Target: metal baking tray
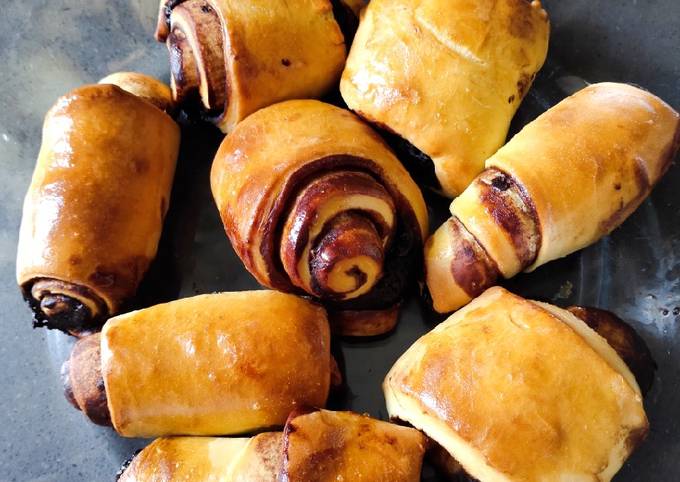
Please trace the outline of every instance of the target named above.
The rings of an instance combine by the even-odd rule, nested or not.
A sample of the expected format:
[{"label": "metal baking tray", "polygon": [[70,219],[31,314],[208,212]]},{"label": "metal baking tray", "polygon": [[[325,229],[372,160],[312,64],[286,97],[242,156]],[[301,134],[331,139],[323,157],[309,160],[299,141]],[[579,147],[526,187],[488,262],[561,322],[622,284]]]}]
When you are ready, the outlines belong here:
[{"label": "metal baking tray", "polygon": [[[14,267],[22,201],[37,157],[43,116],[58,96],[81,84],[92,82],[115,70],[138,70],[165,79],[169,78],[166,49],[152,39],[158,0],[4,0],[0,25],[0,167],[3,173],[0,185],[0,341],[0,481],[111,481],[123,461],[147,441],[121,439],[112,430],[92,425],[63,398],[58,371],[74,340],[59,333],[31,329],[31,317],[14,281]],[[674,165],[646,202],[614,234],[580,252],[512,280],[506,285],[520,294],[564,305],[577,304],[594,305],[614,311],[633,325],[649,345],[659,366],[654,387],[645,402],[652,427],[648,440],[633,455],[616,478],[619,482],[680,480],[680,352],[675,346],[680,337],[680,167]],[[680,2],[676,0],[543,0],[553,22],[549,59],[516,117],[514,130],[587,81],[621,81],[642,85],[680,110]],[[257,288],[257,284],[238,261],[223,231],[209,191],[209,165],[222,136],[215,129],[206,127],[185,129],[182,153],[159,254],[136,299],[138,307],[205,292]],[[349,391],[331,401],[331,407],[349,409],[383,418],[386,414],[381,388],[382,379],[393,362],[412,342],[436,324],[413,295],[405,305],[398,328],[392,335],[366,341],[339,341]],[[447,216],[447,202],[428,195],[433,229]],[[439,479],[427,466],[422,479],[431,482]]]}]

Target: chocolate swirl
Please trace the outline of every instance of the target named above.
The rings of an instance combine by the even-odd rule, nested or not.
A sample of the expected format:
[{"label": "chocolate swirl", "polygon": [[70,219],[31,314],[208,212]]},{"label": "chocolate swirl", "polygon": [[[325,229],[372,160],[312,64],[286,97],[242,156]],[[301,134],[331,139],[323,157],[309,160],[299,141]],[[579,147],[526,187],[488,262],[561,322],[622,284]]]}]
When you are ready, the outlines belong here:
[{"label": "chocolate swirl", "polygon": [[427,285],[436,311],[443,313],[452,311],[464,305],[502,277],[507,279],[523,271],[530,271],[546,263],[592,244],[622,223],[642,202],[667,169],[679,146],[680,116],[672,108],[650,93],[624,84],[602,83],[589,86],[561,102],[527,125],[502,148],[486,161],[486,168],[450,205],[453,218],[440,227],[426,243],[425,254]]},{"label": "chocolate swirl", "polygon": [[[375,133],[349,112],[315,101],[290,101],[263,109],[245,121],[225,140],[216,157],[211,175],[213,192],[230,240],[249,271],[265,286],[285,291],[310,295],[322,301],[337,315],[341,312],[338,329],[346,335],[374,335],[389,331],[395,324],[398,311],[393,309],[400,301],[406,288],[418,271],[424,234],[427,228],[427,215],[421,193],[400,163]],[[375,323],[370,320],[381,315],[375,311],[389,311],[390,318]],[[364,314],[367,318],[357,322]]]},{"label": "chocolate swirl", "polygon": [[[344,63],[345,51],[344,38],[329,1],[313,2],[302,1],[282,2],[222,0],[161,0],[156,38],[167,45],[171,66],[173,99],[188,112],[195,113],[217,124],[224,132],[228,132],[242,119],[259,108],[290,98],[320,97],[337,82]],[[353,14],[351,9],[343,9],[349,15]]]}]

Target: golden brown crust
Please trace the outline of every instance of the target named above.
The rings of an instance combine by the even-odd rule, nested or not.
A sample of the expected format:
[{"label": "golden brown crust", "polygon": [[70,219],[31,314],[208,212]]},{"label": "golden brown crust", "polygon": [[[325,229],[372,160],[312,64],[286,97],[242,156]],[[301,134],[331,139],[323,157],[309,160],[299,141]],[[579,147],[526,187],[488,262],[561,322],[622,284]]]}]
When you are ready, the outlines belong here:
[{"label": "golden brown crust", "polygon": [[175,1],[161,0],[156,37],[161,41],[167,41],[173,67],[173,90],[178,101],[190,101],[192,96],[201,99],[201,107],[223,132],[228,133],[245,117],[263,107],[291,98],[313,98],[321,96],[336,83],[340,75],[346,55],[343,34],[334,18],[330,0],[297,0],[284,2],[224,0],[193,0]]},{"label": "golden brown crust", "polygon": [[677,151],[677,133],[680,128],[680,116],[659,98],[641,89],[626,84],[603,83],[592,85],[566,99],[529,124],[506,145],[487,161],[487,167],[498,168],[514,178],[523,188],[534,204],[541,229],[541,247],[531,269],[591,244],[617,227],[639,206],[668,168]]},{"label": "golden brown crust", "polygon": [[201,435],[232,435],[283,424],[291,410],[301,405],[324,406],[328,394],[330,381],[330,346],[328,322],[323,308],[301,298],[272,291],[248,291],[197,296],[122,315],[108,321],[102,332],[102,368],[113,426],[122,436]]},{"label": "golden brown crust", "polygon": [[[649,194],[652,188],[666,171],[680,144],[680,118],[674,110],[650,93],[625,84],[602,83],[590,86],[563,101],[529,124],[506,145],[487,161],[487,169],[451,204],[451,213],[465,229],[454,232],[441,226],[427,245],[425,260],[427,280],[436,310],[443,313],[455,310],[475,296],[460,282],[470,270],[452,265],[447,272],[446,263],[472,236],[483,250],[478,262],[486,255],[494,262],[503,276],[509,278],[523,270],[531,270],[551,260],[564,256],[595,242],[622,223]],[[501,176],[511,188],[501,190],[494,183]],[[488,283],[481,286],[482,291],[496,282],[488,276]]]},{"label": "golden brown crust", "polygon": [[115,85],[128,92],[151,103],[166,113],[171,113],[174,109],[174,104],[170,88],[164,83],[150,76],[135,72],[116,72],[101,79],[98,83]]},{"label": "golden brown crust", "polygon": [[364,480],[389,482],[418,481],[425,445],[425,437],[416,430],[387,423],[349,412],[315,411],[307,415],[293,414],[288,422],[285,433],[277,432],[262,433],[249,439],[245,438],[179,437],[157,439],[138,454],[124,470],[119,481],[124,482],[200,482],[216,480],[234,482],[265,482],[288,481],[320,482]]},{"label": "golden brown crust", "polygon": [[[50,296],[62,294],[75,300],[90,311],[91,318],[99,321],[118,310],[123,302],[132,296],[155,254],[169,200],[179,144],[180,130],[171,118],[152,105],[112,85],[92,85],[79,88],[59,99],[45,118],[41,150],[25,201],[17,257],[17,279],[26,297],[32,298],[39,317],[45,317],[39,306],[42,299],[33,299],[31,293],[35,282],[51,281],[49,288],[36,291]],[[56,307],[69,309],[65,303]],[[65,329],[79,329],[77,325]],[[62,283],[60,289],[54,282]]]},{"label": "golden brown crust", "polygon": [[626,364],[634,375],[640,387],[641,392],[644,397],[651,389],[655,376],[656,364],[648,347],[645,342],[635,330],[612,312],[591,307],[572,306],[566,309],[579,318],[606,340]]},{"label": "golden brown crust", "polygon": [[340,480],[368,480],[376,482],[419,482],[423,455],[425,450],[425,437],[416,430],[373,419],[367,416],[349,412],[334,412],[321,410],[296,416],[292,414],[284,430],[283,459],[279,480],[283,482],[305,481],[310,482],[328,482]]},{"label": "golden brown crust", "polygon": [[333,305],[333,311],[390,309],[398,302],[419,258],[427,228],[427,211],[420,191],[403,167],[377,134],[349,112],[317,101],[307,100],[284,102],[258,111],[243,122],[225,139],[216,156],[211,173],[212,191],[228,236],[246,267],[262,285],[285,291],[305,292]]},{"label": "golden brown crust", "polygon": [[62,368],[62,374],[66,397],[73,406],[81,411],[95,424],[107,426],[111,426],[110,414],[108,409],[106,392],[101,370],[100,343],[100,334],[98,333],[80,339],[75,345],[69,358]]},{"label": "golden brown crust", "polygon": [[389,414],[422,429],[452,454],[470,475],[486,482],[576,478],[609,481],[632,451],[631,437],[638,440],[648,425],[638,389],[625,366],[605,343],[583,323],[574,318],[566,322],[569,312],[518,297],[498,287],[489,290],[415,343],[396,363],[386,378],[384,386]]},{"label": "golden brown crust", "polygon": [[511,119],[545,59],[548,43],[549,23],[540,1],[512,0],[374,0],[362,13],[362,20],[350,52],[340,85],[342,96],[350,108],[370,121],[375,122],[404,138],[433,160],[437,177],[445,194],[452,196],[461,193],[483,168],[484,161],[500,147],[505,140]]},{"label": "golden brown crust", "polygon": [[[227,480],[231,466],[242,456],[250,442],[248,438],[173,437],[156,439],[133,458],[130,464],[121,475],[117,482],[202,482],[212,480]],[[268,479],[261,479],[262,482],[275,482],[274,478]],[[254,482],[259,479],[241,479],[244,481]]]}]

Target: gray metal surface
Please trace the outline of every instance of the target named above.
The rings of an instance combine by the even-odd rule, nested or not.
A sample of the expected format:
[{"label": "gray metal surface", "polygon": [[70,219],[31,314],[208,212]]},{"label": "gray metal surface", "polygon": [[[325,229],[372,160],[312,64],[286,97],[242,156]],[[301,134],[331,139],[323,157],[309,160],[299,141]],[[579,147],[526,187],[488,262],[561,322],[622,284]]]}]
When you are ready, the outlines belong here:
[{"label": "gray metal surface", "polygon": [[[121,462],[146,442],[139,440],[123,440],[108,429],[92,426],[63,399],[58,370],[72,342],[64,335],[31,328],[30,315],[14,282],[14,268],[21,203],[38,153],[42,116],[60,94],[116,70],[137,70],[167,78],[166,49],[152,40],[157,0],[3,0],[0,36],[0,245],[0,481],[111,481]],[[646,402],[651,424],[651,435],[615,479],[620,482],[680,480],[680,352],[676,347],[680,314],[680,168],[675,164],[647,202],[619,229],[595,246],[507,283],[514,291],[564,305],[579,303],[611,309],[633,324],[647,341],[659,365],[656,383]],[[545,0],[553,28],[549,66],[545,69],[519,115],[520,122],[529,119],[583,79],[627,81],[646,87],[680,110],[680,2],[676,0]],[[211,130],[187,134],[159,259],[142,290],[139,305],[216,290],[241,290],[257,286],[235,257],[222,230],[209,194],[208,169],[220,136]],[[392,363],[420,335],[433,325],[423,314],[416,299],[409,300],[396,333],[380,340],[341,343],[350,391],[333,405],[385,417],[380,381]],[[433,201],[433,227],[444,217],[445,203]],[[423,480],[437,480],[427,471]]]}]

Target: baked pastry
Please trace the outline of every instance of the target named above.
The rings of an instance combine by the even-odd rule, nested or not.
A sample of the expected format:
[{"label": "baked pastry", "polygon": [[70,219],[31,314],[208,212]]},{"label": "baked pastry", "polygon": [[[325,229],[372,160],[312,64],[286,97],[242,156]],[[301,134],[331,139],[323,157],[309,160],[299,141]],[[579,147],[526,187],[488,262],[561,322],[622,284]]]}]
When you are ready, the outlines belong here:
[{"label": "baked pastry", "polygon": [[[168,208],[180,139],[180,129],[172,118],[155,106],[169,101],[167,87],[165,91],[157,80],[136,73],[137,85],[149,86],[144,100],[111,84],[91,85],[78,88],[59,99],[46,116],[43,131],[43,141],[32,180],[25,199],[17,255],[17,281],[35,314],[34,325],[56,328],[76,334],[98,328],[107,317],[117,313],[125,301],[132,297],[156,253],[165,214]],[[129,82],[118,78],[123,87],[134,91]]]},{"label": "baked pastry", "polygon": [[133,458],[128,466],[124,468],[117,482],[202,482],[209,481],[232,482],[278,482],[277,474],[281,461],[281,444],[283,436],[281,432],[265,432],[250,438],[182,437],[159,438],[154,441]]},{"label": "baked pastry", "polygon": [[470,476],[482,482],[556,480],[611,480],[631,452],[645,437],[648,427],[640,390],[634,376],[612,347],[581,320],[566,310],[547,304],[523,299],[499,287],[493,287],[410,346],[388,373],[383,386],[389,415],[422,430],[450,453]]},{"label": "baked pastry", "polygon": [[128,437],[146,437],[170,435],[227,435],[244,433],[284,424],[291,410],[303,406],[323,406],[328,395],[331,370],[329,330],[326,315],[322,307],[292,295],[270,291],[246,291],[196,296],[117,316],[106,323],[101,333],[83,338],[76,344],[63,372],[67,397],[75,407],[81,409],[94,423],[109,424],[121,435]]},{"label": "baked pastry", "polygon": [[221,480],[227,482],[265,482],[288,481],[320,482],[365,480],[375,482],[419,482],[426,437],[414,429],[395,425],[350,412],[335,412],[320,410],[309,413],[292,415],[283,433],[277,432],[263,433],[249,439],[234,439],[185,437],[156,440],[135,457],[121,475],[120,482],[157,482]]},{"label": "baked pastry", "polygon": [[413,165],[415,175],[450,197],[460,194],[484,167],[484,161],[504,143],[511,120],[546,57],[549,33],[549,20],[539,0],[372,0],[364,11],[340,83],[341,95],[351,110],[391,133],[399,158]]},{"label": "baked pastry", "polygon": [[241,123],[223,142],[215,158],[211,173],[212,191],[229,239],[246,267],[262,285],[279,290],[311,295],[325,303],[339,332],[348,335],[374,335],[389,331],[396,322],[398,305],[406,288],[420,268],[422,243],[428,229],[427,211],[421,192],[398,160],[375,132],[348,111],[315,100],[297,100],[282,103],[260,110]]},{"label": "baked pastry", "polygon": [[344,64],[346,53],[343,34],[333,15],[333,8],[329,0],[252,0],[245,2],[238,0],[161,0],[156,38],[167,44],[170,56],[173,96],[178,103],[188,109],[197,109],[227,134],[243,118],[261,108],[286,99],[320,97],[337,83]]},{"label": "baked pastry", "polygon": [[633,86],[611,83],[593,84],[559,103],[527,126],[486,162],[486,169],[451,205],[452,217],[439,228],[425,244],[426,280],[435,310],[442,313],[457,309],[495,283],[499,277],[509,278],[523,270],[530,271],[550,261],[567,255],[595,242],[621,224],[640,204],[667,170],[680,145],[680,125],[678,113],[654,95]]}]

